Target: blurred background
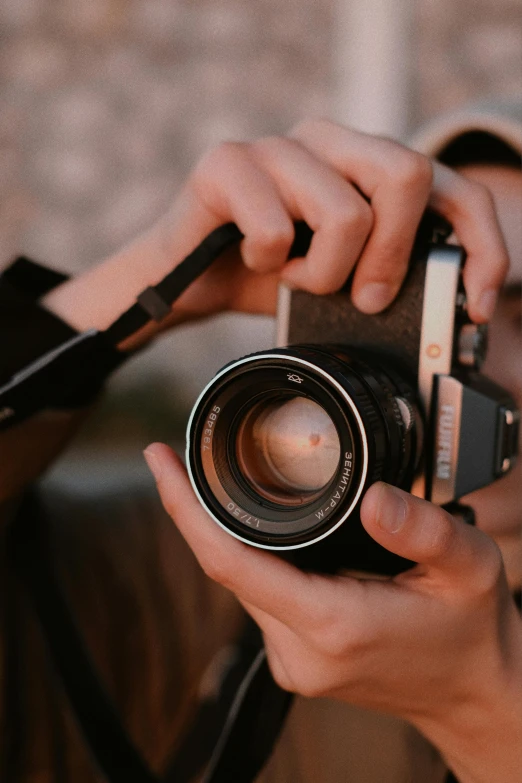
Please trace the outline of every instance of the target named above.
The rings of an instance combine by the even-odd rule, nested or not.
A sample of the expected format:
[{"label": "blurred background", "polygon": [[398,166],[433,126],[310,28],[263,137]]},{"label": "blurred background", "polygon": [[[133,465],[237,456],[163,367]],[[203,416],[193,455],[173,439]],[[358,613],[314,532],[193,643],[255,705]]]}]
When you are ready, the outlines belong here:
[{"label": "blurred background", "polygon": [[[19,251],[72,275],[98,262],[152,223],[170,203],[190,169],[207,149],[225,139],[251,139],[266,134],[282,133],[303,117],[322,114],[362,129],[404,139],[423,122],[445,111],[492,94],[511,96],[522,92],[522,20],[517,0],[179,0],[0,0],[0,268]],[[181,445],[187,412],[205,382],[229,359],[272,344],[275,324],[268,318],[231,316],[176,330],[127,365],[115,376],[98,410],[65,458],[53,470],[48,480],[74,485],[118,483],[123,473],[137,482],[146,480],[139,450],[155,438]]]}]

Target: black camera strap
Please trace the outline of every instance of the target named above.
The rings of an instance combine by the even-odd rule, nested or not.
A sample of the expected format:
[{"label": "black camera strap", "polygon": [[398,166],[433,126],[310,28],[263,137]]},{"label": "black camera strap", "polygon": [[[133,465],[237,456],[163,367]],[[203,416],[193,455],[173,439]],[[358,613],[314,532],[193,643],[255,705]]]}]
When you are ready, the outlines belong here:
[{"label": "black camera strap", "polygon": [[[172,306],[182,293],[213,264],[226,249],[239,242],[244,236],[235,223],[229,223],[215,229],[180,263],[156,285],[148,287],[138,295],[135,303],[104,331],[91,330],[78,334],[64,324],[59,338],[37,358],[13,374],[6,384],[0,377],[0,430],[7,429],[46,408],[76,408],[84,406],[97,395],[108,375],[130,355],[124,351],[118,350],[118,346],[152,321],[160,322],[170,315]],[[24,289],[23,304],[31,307],[31,318],[39,317],[42,321],[42,333],[45,339],[52,326],[53,334],[59,335],[59,319],[36,304],[36,298],[63,281],[65,277],[22,258],[0,276],[0,304],[3,285],[7,286],[9,299],[13,296],[12,286]],[[446,237],[451,229],[447,221],[427,210],[419,226],[416,242],[429,242],[435,236]],[[295,223],[295,236],[288,258],[306,256],[314,233],[306,223],[299,221]],[[36,341],[32,333],[28,345]],[[21,305],[17,300],[16,309],[20,310]],[[28,292],[27,277],[30,281]]]},{"label": "black camera strap", "polygon": [[[139,294],[135,303],[104,331],[91,330],[77,335],[70,329],[68,339],[62,336],[55,346],[14,374],[7,382],[0,386],[0,430],[7,429],[46,408],[75,408],[83,406],[95,397],[109,374],[130,355],[124,351],[118,350],[117,346],[152,321],[160,322],[170,314],[173,303],[227,248],[239,242],[244,236],[235,224],[230,223],[216,229],[170,273],[157,284],[146,289]],[[313,234],[305,223],[296,223],[296,233],[289,257],[306,254]],[[43,311],[48,321],[58,319]],[[38,265],[32,264],[31,272],[39,269]],[[0,279],[5,282],[7,271]]]},{"label": "black camera strap", "polygon": [[[170,314],[172,305],[189,286],[195,280],[208,269],[211,265],[227,248],[238,243],[244,236],[235,223],[229,223],[214,230],[170,273],[156,285],[147,288],[138,296],[135,304],[118,318],[104,333],[106,337],[112,345],[118,345],[152,320],[160,322]],[[296,222],[295,227],[295,237],[289,253],[289,258],[306,255],[312,238],[312,230],[303,222]]]},{"label": "black camera strap", "polygon": [[[244,645],[236,667],[230,672],[215,709],[201,710],[180,752],[175,755],[166,778],[153,773],[129,736],[100,678],[53,567],[49,525],[44,510],[33,494],[27,497],[9,535],[11,560],[27,588],[41,625],[53,663],[96,764],[110,783],[187,783],[208,763],[203,783],[252,783],[270,755],[281,730],[293,698],[278,687],[270,674],[260,636],[256,644]],[[194,251],[160,282],[142,292],[135,303],[104,332],[94,330],[70,337],[15,374],[0,389],[0,429],[6,429],[46,408],[78,407],[100,388],[106,377],[127,355],[116,347],[152,320],[160,322],[170,314],[172,304],[226,249],[244,237],[235,224],[228,224],[213,231]],[[306,255],[313,233],[306,224],[298,222],[290,257]],[[240,687],[230,688],[232,680]]]},{"label": "black camera strap", "polygon": [[[27,496],[9,534],[10,560],[27,589],[40,622],[53,664],[96,765],[110,783],[187,783],[206,766],[203,783],[253,783],[271,753],[292,703],[292,695],[279,688],[270,674],[260,634],[247,630],[248,643],[240,639],[237,660],[228,673],[214,704],[203,704],[181,747],[173,757],[165,776],[161,777],[152,771],[130,737],[99,675],[53,567],[49,525],[42,505],[32,493]],[[180,264],[158,284],[143,291],[135,303],[104,332],[92,331],[70,337],[16,374],[0,390],[0,429],[10,427],[47,407],[74,407],[86,401],[86,386],[92,393],[99,388],[105,378],[126,356],[115,347],[152,320],[159,321],[169,315],[173,303],[228,247],[238,242],[243,236],[235,224],[228,224],[215,230]],[[306,224],[298,223],[290,256],[305,255],[313,234]],[[58,275],[51,282],[47,277],[43,287],[37,279],[40,293],[65,279]],[[28,261],[31,271],[39,275],[39,268]]]}]

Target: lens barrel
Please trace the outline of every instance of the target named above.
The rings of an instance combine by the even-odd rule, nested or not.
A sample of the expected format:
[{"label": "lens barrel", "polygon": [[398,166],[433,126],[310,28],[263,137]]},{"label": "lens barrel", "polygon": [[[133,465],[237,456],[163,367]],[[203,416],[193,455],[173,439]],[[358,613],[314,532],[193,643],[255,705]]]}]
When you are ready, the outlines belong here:
[{"label": "lens barrel", "polygon": [[419,417],[412,384],[380,357],[369,357],[338,346],[301,345],[254,354],[235,361],[219,372],[200,396],[191,414],[187,432],[187,467],[195,491],[206,510],[227,532],[252,545],[285,553],[312,547],[315,553],[325,549],[321,542],[344,545],[343,564],[365,568],[365,554],[351,554],[352,545],[364,535],[376,547],[360,525],[358,509],[365,488],[380,479],[407,488],[411,483],[419,454]]}]

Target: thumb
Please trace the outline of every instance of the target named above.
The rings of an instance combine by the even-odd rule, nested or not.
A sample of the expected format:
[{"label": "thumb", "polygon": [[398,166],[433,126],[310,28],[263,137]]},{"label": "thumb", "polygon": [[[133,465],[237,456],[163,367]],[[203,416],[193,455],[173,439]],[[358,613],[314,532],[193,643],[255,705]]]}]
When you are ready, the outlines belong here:
[{"label": "thumb", "polygon": [[361,522],[371,537],[391,552],[448,575],[454,579],[475,580],[479,577],[479,571],[496,572],[501,568],[501,556],[497,546],[487,535],[451,515],[439,507],[390,485],[378,481],[369,489],[364,498],[361,508]]}]

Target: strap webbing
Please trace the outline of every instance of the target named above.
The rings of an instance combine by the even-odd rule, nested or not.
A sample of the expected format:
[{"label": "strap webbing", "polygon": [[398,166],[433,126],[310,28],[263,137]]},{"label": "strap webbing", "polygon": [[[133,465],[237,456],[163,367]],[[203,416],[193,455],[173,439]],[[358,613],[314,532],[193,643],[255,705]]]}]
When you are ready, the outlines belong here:
[{"label": "strap webbing", "polygon": [[202,783],[217,783],[234,781],[234,783],[252,783],[257,777],[271,753],[283,726],[293,701],[293,694],[284,691],[275,683],[268,666],[265,649],[260,649],[238,690]]},{"label": "strap webbing", "polygon": [[[86,741],[100,770],[111,783],[160,783],[160,778],[151,770],[129,736],[96,670],[67,600],[56,578],[52,563],[48,526],[44,510],[33,494],[26,498],[19,516],[9,533],[11,559],[29,592],[58,675]],[[15,402],[18,387],[24,383],[23,406],[17,405],[17,421],[37,410],[36,398],[48,404],[56,403],[56,394],[63,398],[72,393],[68,386],[80,373],[69,373],[69,364],[85,364],[79,349],[100,342],[99,356],[112,358],[114,347],[152,320],[160,320],[168,314],[173,303],[188,286],[204,272],[225,249],[239,241],[243,236],[237,226],[231,223],[216,229],[183,261],[159,283],[140,294],[137,302],[104,332],[84,335],[71,346],[74,350],[55,350],[15,379],[12,390]],[[230,708],[231,699],[222,698],[220,709],[214,710],[213,739],[218,740],[204,779],[206,783],[252,783],[271,753],[292,702],[292,696],[279,688],[271,676],[260,638],[246,667],[244,658],[239,664],[243,677]],[[205,766],[215,742],[197,742],[197,736],[203,725],[209,727],[208,714],[196,720],[192,733],[187,737],[186,746],[198,747],[199,757],[194,763],[181,751],[169,765],[169,773],[162,783],[186,783],[183,770],[191,776]],[[295,239],[288,257],[305,256],[313,233],[306,224],[297,222]]]},{"label": "strap webbing", "polygon": [[[170,311],[170,307],[189,285],[211,266],[214,261],[229,247],[238,243],[244,236],[235,223],[230,223],[216,229],[203,240],[197,248],[180,263],[177,267],[155,286],[148,288],[137,297],[137,302],[117,319],[104,333],[113,345],[117,345],[143,327],[151,320],[162,320]],[[296,222],[295,227],[295,238],[289,254],[289,258],[306,255],[312,236],[312,230],[303,222]]]},{"label": "strap webbing", "polygon": [[[200,276],[226,248],[240,241],[243,235],[235,224],[230,223],[216,229],[203,240],[198,247],[158,284],[147,291],[152,290],[156,292],[161,300],[167,305],[170,312],[170,306],[192,282]],[[138,300],[134,305],[119,317],[105,332],[112,344],[116,345],[146,325],[154,316],[149,310],[145,309]]]},{"label": "strap webbing", "polygon": [[43,296],[51,290],[68,279],[66,274],[48,268],[24,256],[20,256],[15,259],[13,263],[2,272],[2,278],[14,288],[29,299],[36,300]]}]

